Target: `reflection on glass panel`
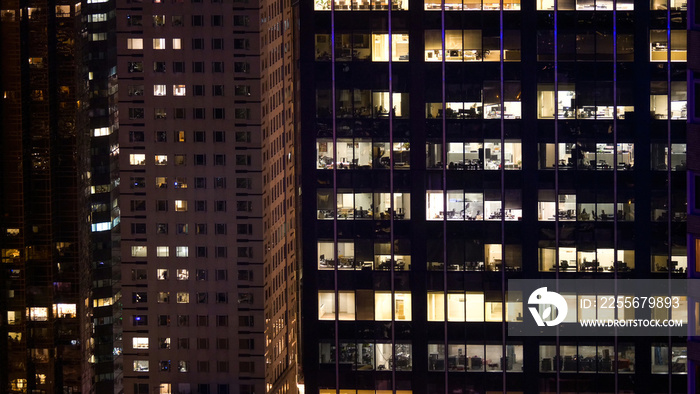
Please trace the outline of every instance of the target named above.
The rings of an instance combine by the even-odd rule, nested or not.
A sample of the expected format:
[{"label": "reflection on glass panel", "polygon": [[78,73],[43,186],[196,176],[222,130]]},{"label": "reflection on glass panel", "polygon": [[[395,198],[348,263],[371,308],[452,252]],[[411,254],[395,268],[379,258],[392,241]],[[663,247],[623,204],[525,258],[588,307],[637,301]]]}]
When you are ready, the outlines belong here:
[{"label": "reflection on glass panel", "polygon": [[445,30],[445,54],[446,52],[445,61],[462,61],[462,30]]},{"label": "reflection on glass panel", "polygon": [[375,345],[372,343],[358,343],[356,347],[356,353],[357,357],[356,362],[357,366],[357,370],[362,371],[367,371],[374,370],[375,366],[374,361]]},{"label": "reflection on glass panel", "polygon": [[555,372],[557,367],[554,362],[558,359],[556,356],[556,347],[553,345],[539,345],[539,372]]},{"label": "reflection on glass panel", "polygon": [[[330,34],[315,34],[315,59],[317,60],[328,61],[332,60],[331,59]],[[318,5],[318,2],[315,3]]]},{"label": "reflection on glass panel", "polygon": [[317,189],[317,218],[324,220],[332,220],[335,216],[335,210],[333,198],[333,189]]},{"label": "reflection on glass panel", "polygon": [[[665,171],[668,169],[669,162],[668,161],[668,148],[666,144],[662,143],[651,143],[651,158],[652,170]],[[672,171],[681,171],[686,169],[686,144],[671,144],[671,160],[670,165]]]},{"label": "reflection on glass panel", "polygon": [[428,371],[445,371],[445,344],[428,344]]},{"label": "reflection on glass panel", "polygon": [[[425,61],[442,61],[442,32],[439,30],[425,30]],[[440,4],[437,4],[438,8],[440,7]],[[428,5],[426,2],[426,8]],[[461,50],[461,43],[460,48]]]},{"label": "reflection on glass panel", "polygon": [[482,50],[482,30],[464,30],[462,39],[463,45],[463,53],[464,61],[480,61],[484,58],[485,54]]},{"label": "reflection on glass panel", "polygon": [[485,348],[483,344],[467,344],[466,349],[466,363],[468,372],[483,372],[486,368],[487,364],[485,358]]}]

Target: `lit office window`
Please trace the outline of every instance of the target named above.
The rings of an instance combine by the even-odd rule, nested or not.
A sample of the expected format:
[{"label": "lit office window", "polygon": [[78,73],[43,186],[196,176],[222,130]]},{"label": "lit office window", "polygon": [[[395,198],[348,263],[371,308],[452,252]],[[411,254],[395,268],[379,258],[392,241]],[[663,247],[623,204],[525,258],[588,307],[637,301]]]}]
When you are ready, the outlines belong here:
[{"label": "lit office window", "polygon": [[153,92],[154,96],[166,96],[167,92],[166,85],[154,85],[153,88]]},{"label": "lit office window", "polygon": [[577,262],[576,248],[561,247],[559,248],[558,263],[556,260],[556,248],[540,248],[538,253],[539,263],[539,271],[556,271],[557,267],[558,267],[560,271],[568,271],[575,272],[577,269]]},{"label": "lit office window", "polygon": [[29,320],[32,321],[48,321],[48,308],[44,307],[30,307],[29,310]]},{"label": "lit office window", "polygon": [[147,337],[136,337],[132,338],[132,348],[134,349],[138,349],[142,350],[150,348],[149,347],[149,338]]},{"label": "lit office window", "polygon": [[180,50],[182,48],[181,43],[181,39],[179,38],[173,38],[172,41],[172,49],[176,50]]},{"label": "lit office window", "polygon": [[155,155],[154,158],[155,164],[158,165],[167,165],[168,159],[167,155]]},{"label": "lit office window", "polygon": [[149,372],[149,361],[147,360],[134,360],[133,363],[133,371],[136,372]]},{"label": "lit office window", "polygon": [[187,210],[187,201],[185,200],[175,200],[175,211],[178,212],[186,212]]},{"label": "lit office window", "polygon": [[[394,309],[394,320],[409,321],[411,320],[411,292],[395,292],[393,297]],[[375,321],[383,321],[392,320],[391,316],[392,306],[392,296],[391,292],[376,291],[375,294]]]},{"label": "lit office window", "polygon": [[189,249],[187,246],[176,246],[176,257],[188,257],[188,253]]},{"label": "lit office window", "polygon": [[538,119],[554,119],[555,107],[558,114],[558,119],[575,118],[576,114],[574,106],[576,97],[575,86],[572,84],[564,84],[560,83],[557,97],[559,103],[555,106],[554,84],[538,84]]},{"label": "lit office window", "polygon": [[[669,3],[672,10],[677,11],[681,10],[683,11],[687,10],[687,0],[651,0],[651,10],[660,10],[665,11],[668,9]],[[627,0],[625,1],[631,1]]]},{"label": "lit office window", "polygon": [[[664,62],[668,61],[669,50],[668,43],[667,30],[650,30],[650,62]],[[684,30],[671,30],[671,41],[670,50],[671,62],[683,62],[687,61],[687,32]]]},{"label": "lit office window", "polygon": [[147,246],[132,246],[131,249],[131,256],[134,257],[147,257]]},{"label": "lit office window", "polygon": [[538,220],[543,221],[555,221],[557,218],[561,221],[572,221],[576,220],[576,194],[559,194],[558,199],[558,208],[557,205],[557,199],[554,193],[554,190],[539,190],[538,209]]},{"label": "lit office window", "polygon": [[387,34],[372,34],[372,61],[379,62],[389,60],[389,56],[391,52],[392,61],[408,61],[409,57],[408,47],[409,41],[409,34],[392,34],[390,48],[389,35]]},{"label": "lit office window", "polygon": [[176,96],[186,96],[186,86],[184,85],[173,85],[173,95]]},{"label": "lit office window", "polygon": [[156,50],[162,50],[166,49],[166,39],[164,38],[155,38],[152,40],[153,44],[153,49]]},{"label": "lit office window", "polygon": [[190,296],[188,292],[177,292],[176,299],[177,303],[189,303],[190,301]]},{"label": "lit office window", "polygon": [[57,304],[54,304],[53,309],[54,315],[58,318],[73,318],[77,317],[77,311],[76,304],[68,304],[61,303]]},{"label": "lit office window", "polygon": [[333,320],[336,318],[335,305],[335,291],[319,291],[318,299],[319,311],[319,320]]},{"label": "lit office window", "polygon": [[157,246],[156,249],[156,256],[159,257],[169,257],[169,246]]},{"label": "lit office window", "polygon": [[127,49],[134,50],[142,50],[143,48],[143,39],[139,38],[131,38],[127,39]]},{"label": "lit office window", "polygon": [[130,165],[137,166],[142,166],[146,164],[145,161],[145,154],[130,154],[129,157],[130,161]]},{"label": "lit office window", "polygon": [[687,256],[686,251],[682,247],[674,246],[672,249],[671,259],[669,260],[667,253],[661,254],[661,252],[652,252],[651,260],[652,272],[668,272],[669,270],[673,273],[683,273],[687,272]]}]

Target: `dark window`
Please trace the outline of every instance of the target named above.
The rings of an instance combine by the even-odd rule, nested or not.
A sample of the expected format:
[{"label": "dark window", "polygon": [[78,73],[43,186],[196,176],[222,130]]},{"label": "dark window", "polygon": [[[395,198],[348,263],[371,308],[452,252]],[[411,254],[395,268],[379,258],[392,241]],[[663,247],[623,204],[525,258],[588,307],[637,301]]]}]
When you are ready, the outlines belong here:
[{"label": "dark window", "polygon": [[164,212],[168,211],[168,201],[166,200],[156,200],[156,211]]},{"label": "dark window", "polygon": [[154,63],[154,68],[153,66],[154,72],[162,73],[165,73],[166,71],[166,64],[165,62],[157,61],[155,62]]},{"label": "dark window", "polygon": [[249,17],[246,15],[234,15],[233,20],[233,25],[236,27],[247,27],[249,24]]},{"label": "dark window", "polygon": [[203,15],[192,15],[192,26],[203,26],[203,23],[204,19]]},{"label": "dark window", "polygon": [[248,212],[252,211],[252,201],[237,201],[237,211],[240,212]]},{"label": "dark window", "polygon": [[224,304],[228,303],[228,293],[224,292],[217,292],[216,295],[216,303],[220,304]]},{"label": "dark window", "polygon": [[146,209],[146,201],[144,200],[131,200],[130,204],[131,206],[131,211],[145,211]]},{"label": "dark window", "polygon": [[192,39],[192,49],[204,49],[204,39],[200,38],[196,38]]},{"label": "dark window", "polygon": [[190,318],[189,320],[189,315],[178,315],[178,326],[186,327],[189,326]]},{"label": "dark window", "polygon": [[167,133],[164,131],[156,131],[155,134],[155,138],[156,142],[167,142]]},{"label": "dark window", "polygon": [[237,38],[235,39],[234,40],[234,49],[237,49],[246,50],[250,49],[250,43],[249,39],[243,38]]},{"label": "dark window", "polygon": [[217,189],[225,189],[226,187],[226,178],[224,177],[215,177],[214,180],[214,188]]},{"label": "dark window", "polygon": [[170,315],[159,315],[158,318],[158,325],[161,326],[169,326],[170,324]]},{"label": "dark window", "polygon": [[224,96],[224,85],[212,85],[212,92],[213,96]]},{"label": "dark window", "polygon": [[206,165],[206,155],[202,154],[195,154],[194,157],[194,165]]},{"label": "dark window", "polygon": [[226,315],[217,315],[217,323],[216,321],[217,326],[222,327],[227,327],[228,325],[228,316]]},{"label": "dark window", "polygon": [[173,72],[176,73],[184,73],[185,71],[185,63],[183,62],[173,62]]},{"label": "dark window", "polygon": [[193,118],[196,119],[205,119],[205,109],[203,108],[194,108],[193,111]]},{"label": "dark window", "polygon": [[[207,247],[205,246],[197,246],[196,249],[196,257],[201,257],[206,258],[207,256]],[[204,224],[204,233],[202,234],[206,234],[206,224]]]},{"label": "dark window", "polygon": [[225,212],[226,210],[226,201],[224,200],[219,200],[215,201],[215,211],[220,212]]},{"label": "dark window", "polygon": [[185,119],[186,117],[186,112],[185,108],[175,108],[174,111],[174,118],[177,119]]},{"label": "dark window", "polygon": [[207,327],[208,325],[208,316],[206,315],[198,315],[197,318],[197,326],[202,327]]},{"label": "dark window", "polygon": [[217,338],[217,349],[224,350],[228,349],[229,347],[229,342],[228,338]]},{"label": "dark window", "polygon": [[129,141],[132,142],[144,142],[145,138],[144,137],[144,132],[142,131],[130,131],[129,134]]},{"label": "dark window", "polygon": [[223,16],[221,15],[212,15],[211,18],[211,25],[214,26],[222,26],[223,24]]},{"label": "dark window", "polygon": [[197,142],[205,142],[205,132],[203,131],[194,131],[194,141]]},{"label": "dark window", "polygon": [[133,325],[136,326],[147,326],[148,324],[148,315],[136,315],[134,316],[133,317]]},{"label": "dark window", "polygon": [[208,303],[208,293],[206,292],[200,292],[196,293],[196,302],[199,304],[204,304]]},{"label": "dark window", "polygon": [[218,258],[226,258],[227,256],[227,247],[222,246],[219,246],[215,247],[215,257]]},{"label": "dark window", "polygon": [[223,131],[215,131],[213,132],[214,142],[225,142],[225,132]]},{"label": "dark window", "polygon": [[219,281],[226,281],[227,279],[227,275],[228,271],[224,269],[218,269],[214,272],[216,272],[216,280]]},{"label": "dark window", "polygon": [[[195,186],[193,186],[197,189],[202,189],[206,188],[206,178],[204,177],[195,177],[194,182],[195,180]],[[197,207],[197,204],[195,204],[195,211]]]},{"label": "dark window", "polygon": [[238,131],[236,132],[235,133],[235,138],[236,142],[250,142],[252,141],[251,137],[251,133],[248,131]]},{"label": "dark window", "polygon": [[181,349],[189,349],[189,338],[179,338],[178,341],[178,348]]},{"label": "dark window", "polygon": [[204,62],[198,61],[197,62],[193,62],[193,66],[192,71],[195,73],[203,73],[204,71]]},{"label": "dark window", "polygon": [[156,226],[157,234],[167,234],[168,232],[168,224],[166,223],[157,223]]},{"label": "dark window", "polygon": [[193,95],[196,96],[204,96],[205,94],[205,89],[204,85],[193,85]]},{"label": "dark window", "polygon": [[250,327],[254,326],[254,316],[239,316],[239,326],[244,327]]},{"label": "dark window", "polygon": [[217,50],[222,50],[224,46],[223,39],[221,38],[213,38],[212,41],[212,49]]},{"label": "dark window", "polygon": [[[207,233],[207,225],[205,224],[196,224],[196,234],[201,235],[206,235]],[[202,250],[203,256],[200,257],[206,257],[206,248],[202,247],[205,248]]]},{"label": "dark window", "polygon": [[214,108],[213,111],[213,118],[216,119],[225,119],[225,108]]},{"label": "dark window", "polygon": [[206,200],[195,200],[195,211],[198,212],[206,212],[207,209]]},{"label": "dark window", "polygon": [[214,61],[216,62],[212,62],[212,72],[219,73],[225,72],[224,71],[224,63],[220,61]]},{"label": "dark window", "polygon": [[249,73],[250,69],[250,64],[247,62],[235,62],[234,65],[234,72],[247,73]]},{"label": "dark window", "polygon": [[226,165],[226,155],[222,154],[215,154],[214,157],[214,165]]},{"label": "dark window", "polygon": [[225,235],[227,232],[227,225],[224,223],[217,223],[215,226],[215,234],[220,235]]},{"label": "dark window", "polygon": [[196,272],[196,280],[201,281],[206,281],[207,279],[207,271],[203,269],[197,269]]}]

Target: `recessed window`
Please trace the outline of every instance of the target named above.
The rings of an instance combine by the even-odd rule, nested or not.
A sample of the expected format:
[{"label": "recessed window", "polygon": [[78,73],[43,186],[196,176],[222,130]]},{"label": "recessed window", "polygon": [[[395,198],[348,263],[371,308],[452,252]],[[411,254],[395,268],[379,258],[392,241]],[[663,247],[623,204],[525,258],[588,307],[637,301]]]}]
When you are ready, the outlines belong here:
[{"label": "recessed window", "polygon": [[215,96],[224,96],[224,85],[212,85],[212,95]]},{"label": "recessed window", "polygon": [[149,348],[149,338],[147,337],[136,337],[132,338],[132,347],[133,349],[146,350]]},{"label": "recessed window", "polygon": [[153,49],[156,50],[162,50],[166,49],[166,42],[165,38],[154,38],[153,41]]},{"label": "recessed window", "polygon": [[167,94],[166,85],[154,85],[153,88],[153,92],[154,96],[164,96]]},{"label": "recessed window", "polygon": [[188,257],[189,253],[189,248],[186,246],[176,246],[176,257]]},{"label": "recessed window", "polygon": [[139,38],[131,38],[127,39],[127,49],[134,50],[142,50],[143,48],[143,39]]},{"label": "recessed window", "polygon": [[157,246],[156,249],[156,256],[159,257],[169,257],[169,247],[167,246]]},{"label": "recessed window", "polygon": [[154,15],[152,16],[153,20],[153,26],[156,27],[164,26],[165,24],[165,15]]},{"label": "recessed window", "polygon": [[173,46],[173,50],[180,50],[182,47],[181,43],[181,39],[179,38],[173,38],[172,41]]},{"label": "recessed window", "polygon": [[173,95],[176,96],[185,96],[186,94],[186,89],[185,85],[173,85]]},{"label": "recessed window", "polygon": [[149,372],[149,361],[147,360],[134,360],[133,363],[133,371],[136,372]]},{"label": "recessed window", "polygon": [[187,201],[185,200],[175,200],[175,208],[176,212],[186,212],[187,210]]},{"label": "recessed window", "polygon": [[135,166],[142,166],[146,164],[145,161],[146,161],[145,154],[131,154],[129,155],[130,159],[130,165]]}]

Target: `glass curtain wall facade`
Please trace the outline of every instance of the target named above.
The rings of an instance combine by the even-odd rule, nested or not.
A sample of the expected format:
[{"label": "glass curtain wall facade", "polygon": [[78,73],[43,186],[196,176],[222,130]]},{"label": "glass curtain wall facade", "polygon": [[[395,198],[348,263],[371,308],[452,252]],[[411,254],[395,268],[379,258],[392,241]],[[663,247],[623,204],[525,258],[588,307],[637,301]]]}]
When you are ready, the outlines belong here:
[{"label": "glass curtain wall facade", "polygon": [[81,301],[78,291],[81,236],[79,229],[84,212],[79,209],[77,144],[81,127],[78,111],[81,103],[76,68],[81,56],[74,46],[80,40],[77,35],[81,14],[80,3],[61,1],[37,1],[23,2],[2,0],[0,4],[0,27],[2,56],[0,60],[0,169],[3,181],[0,189],[0,332],[0,393],[58,393],[81,392],[81,342],[78,312]]},{"label": "glass curtain wall facade", "polygon": [[522,304],[505,304],[504,286],[510,278],[682,278],[688,274],[686,230],[686,135],[687,103],[686,70],[686,3],[672,1],[465,1],[457,0],[356,1],[332,0],[299,5],[302,25],[300,53],[303,195],[303,360],[306,393],[452,392],[613,392],[617,391],[686,392],[686,338],[523,338],[507,336],[504,322],[522,320]]}]

